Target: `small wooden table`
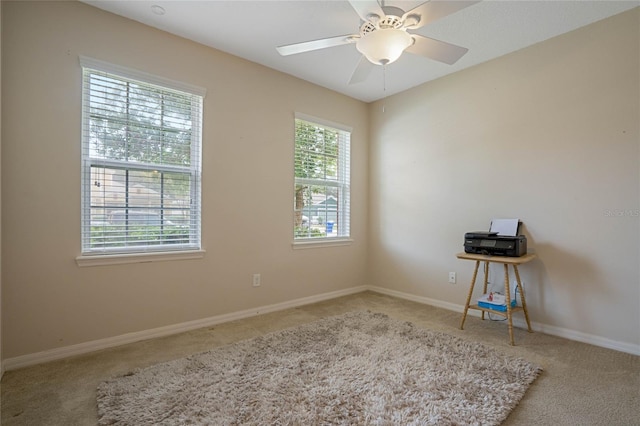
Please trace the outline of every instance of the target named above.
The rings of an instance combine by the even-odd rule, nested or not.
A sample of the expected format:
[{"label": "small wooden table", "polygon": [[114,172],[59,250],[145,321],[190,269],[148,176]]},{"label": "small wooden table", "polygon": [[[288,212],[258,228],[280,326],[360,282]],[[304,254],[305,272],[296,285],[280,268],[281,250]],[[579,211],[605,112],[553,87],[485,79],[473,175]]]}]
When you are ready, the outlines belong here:
[{"label": "small wooden table", "polygon": [[[459,259],[470,260],[475,260],[475,267],[461,323],[460,329],[463,329],[467,314],[469,309],[474,309],[482,311],[482,318],[484,321],[484,313],[488,312],[506,317],[508,321],[508,327],[510,338],[510,344],[514,345],[512,318],[512,313],[523,310],[529,332],[533,332],[531,327],[526,304],[525,296],[519,275],[518,266],[528,262],[535,258],[535,254],[529,254],[519,257],[491,256],[467,253],[460,253],[455,256]],[[504,265],[504,280],[506,300],[507,301],[506,312],[503,312],[478,306],[477,304],[471,305],[471,300],[480,263],[484,261],[484,281],[483,294],[487,293],[489,263],[499,263]],[[522,306],[511,307],[511,297],[509,281],[508,265],[511,265],[514,271],[518,288],[521,296]]]}]

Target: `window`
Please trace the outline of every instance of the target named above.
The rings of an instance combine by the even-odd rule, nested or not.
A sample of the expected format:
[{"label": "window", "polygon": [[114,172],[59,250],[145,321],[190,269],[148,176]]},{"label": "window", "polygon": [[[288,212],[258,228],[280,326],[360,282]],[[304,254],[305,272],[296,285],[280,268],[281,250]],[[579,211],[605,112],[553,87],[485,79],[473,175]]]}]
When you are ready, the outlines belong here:
[{"label": "window", "polygon": [[318,120],[297,114],[295,121],[295,161],[294,220],[294,242],[328,240],[334,238],[348,238],[350,234],[350,130],[339,125],[322,123]]},{"label": "window", "polygon": [[204,90],[82,57],[83,78],[82,159],[82,255],[160,252],[200,249],[201,210],[200,206],[202,105]]}]

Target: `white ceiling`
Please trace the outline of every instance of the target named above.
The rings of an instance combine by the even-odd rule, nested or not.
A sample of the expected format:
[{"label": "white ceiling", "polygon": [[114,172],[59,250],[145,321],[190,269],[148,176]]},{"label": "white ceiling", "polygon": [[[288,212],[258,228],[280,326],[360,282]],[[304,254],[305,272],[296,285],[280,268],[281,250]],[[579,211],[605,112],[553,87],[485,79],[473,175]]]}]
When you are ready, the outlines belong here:
[{"label": "white ceiling", "polygon": [[[412,32],[469,48],[469,52],[452,66],[407,53],[388,67],[376,66],[365,82],[349,85],[349,80],[361,56],[354,44],[346,45],[284,57],[275,52],[277,46],[333,36],[358,33],[360,19],[348,2],[335,0],[259,1],[237,0],[233,1],[145,0],[82,0],[88,4],[192,40],[300,78],[360,100],[370,102],[411,88],[426,82],[512,52],[638,6],[640,1],[593,1],[581,0],[563,1],[485,0]],[[406,12],[424,1],[387,0],[385,5],[398,6]],[[156,4],[164,9],[165,15],[157,15],[151,9]]]}]

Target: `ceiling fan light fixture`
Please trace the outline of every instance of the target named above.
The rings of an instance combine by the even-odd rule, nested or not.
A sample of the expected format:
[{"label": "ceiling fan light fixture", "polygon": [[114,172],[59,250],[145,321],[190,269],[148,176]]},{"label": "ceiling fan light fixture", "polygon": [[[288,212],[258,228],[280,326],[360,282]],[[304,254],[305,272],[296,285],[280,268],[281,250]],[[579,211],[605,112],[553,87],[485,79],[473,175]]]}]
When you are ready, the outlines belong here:
[{"label": "ceiling fan light fixture", "polygon": [[413,40],[410,34],[403,29],[389,28],[382,28],[368,33],[360,38],[356,44],[356,48],[372,63],[378,65],[384,65],[389,64],[395,61],[400,57],[404,50],[413,44]]}]

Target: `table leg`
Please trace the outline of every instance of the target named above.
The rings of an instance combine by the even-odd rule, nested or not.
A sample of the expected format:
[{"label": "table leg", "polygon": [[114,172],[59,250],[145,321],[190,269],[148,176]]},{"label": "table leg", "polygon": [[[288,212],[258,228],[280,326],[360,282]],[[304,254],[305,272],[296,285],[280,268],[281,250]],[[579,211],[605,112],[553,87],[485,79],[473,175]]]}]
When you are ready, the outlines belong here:
[{"label": "table leg", "polygon": [[[487,294],[488,280],[488,276],[489,262],[485,260],[484,265],[484,280],[483,295]],[[485,318],[485,311],[482,311],[481,316],[483,321]]]},{"label": "table leg", "polygon": [[505,293],[507,305],[507,312],[508,326],[510,338],[510,343],[513,347],[514,345],[513,327],[512,320],[512,312],[511,305],[510,290],[509,283],[508,266],[505,262],[504,266],[505,284]]},{"label": "table leg", "polygon": [[479,267],[480,261],[476,261],[473,275],[468,295],[466,302],[464,311],[460,327],[461,331],[463,328],[469,307],[474,287]]},{"label": "table leg", "polygon": [[522,302],[522,306],[527,324],[528,330],[528,332],[533,332],[531,328],[530,322],[527,309],[525,296],[521,282],[517,265],[514,264],[513,266],[516,278],[517,284],[521,297]]}]

